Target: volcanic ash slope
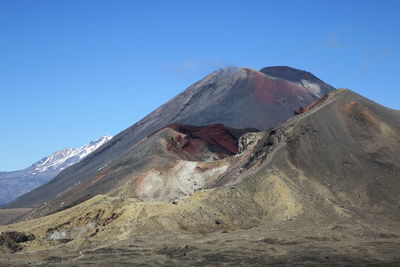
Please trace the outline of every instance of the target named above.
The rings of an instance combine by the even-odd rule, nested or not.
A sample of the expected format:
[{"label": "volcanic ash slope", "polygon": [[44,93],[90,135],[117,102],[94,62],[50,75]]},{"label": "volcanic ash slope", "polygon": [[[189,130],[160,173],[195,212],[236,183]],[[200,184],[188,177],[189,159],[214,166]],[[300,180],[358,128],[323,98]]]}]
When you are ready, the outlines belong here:
[{"label": "volcanic ash slope", "polygon": [[194,84],[135,124],[118,134],[109,142],[77,164],[70,167],[65,170],[50,182],[22,196],[5,207],[9,208],[34,208],[48,202],[75,185],[88,181],[101,169],[128,153],[130,148],[151,134],[171,123],[177,123],[201,126],[219,123],[235,128],[254,128],[262,130],[279,125],[292,116],[294,110],[318,100],[321,96],[335,89],[308,72],[287,67],[269,67],[258,71],[246,68],[228,68],[215,71]]},{"label": "volcanic ash slope", "polygon": [[[339,246],[323,243],[327,246],[332,246],[346,254],[365,260],[367,254],[371,263],[395,259],[395,253],[386,250],[379,251],[370,239],[383,238],[390,248],[399,247],[400,194],[400,116],[399,112],[385,108],[348,90],[339,90],[331,93],[313,108],[289,120],[279,127],[258,133],[253,132],[242,135],[239,141],[239,154],[210,162],[174,160],[172,168],[190,170],[185,164],[213,164],[217,171],[212,174],[206,189],[197,189],[186,195],[169,202],[166,198],[158,196],[169,196],[159,188],[152,193],[157,193],[145,201],[110,192],[105,195],[99,195],[70,208],[48,216],[12,225],[13,230],[33,234],[37,239],[22,244],[24,250],[34,250],[60,244],[67,251],[100,246],[117,246],[115,242],[148,235],[156,238],[173,234],[192,235],[207,239],[207,233],[219,233],[216,237],[226,240],[232,238],[232,245],[241,244],[259,239],[264,232],[276,237],[271,229],[279,229],[280,238],[268,238],[261,241],[276,246],[293,245],[302,261],[300,250],[305,248],[294,246],[300,242],[343,241]],[[358,250],[353,252],[343,249],[344,244],[359,244],[369,247],[369,251]],[[159,179],[169,179],[164,171],[171,171],[160,168],[158,172]],[[290,239],[301,235],[296,242],[280,241],[285,236]],[[255,256],[260,249],[258,244],[251,255]],[[292,228],[290,238],[284,234]],[[313,250],[313,246],[322,247],[313,243],[308,249]],[[311,232],[315,237],[302,236]],[[212,248],[212,243],[201,246]],[[5,231],[6,227],[0,227],[0,231]],[[230,233],[224,237],[220,233]]]}]

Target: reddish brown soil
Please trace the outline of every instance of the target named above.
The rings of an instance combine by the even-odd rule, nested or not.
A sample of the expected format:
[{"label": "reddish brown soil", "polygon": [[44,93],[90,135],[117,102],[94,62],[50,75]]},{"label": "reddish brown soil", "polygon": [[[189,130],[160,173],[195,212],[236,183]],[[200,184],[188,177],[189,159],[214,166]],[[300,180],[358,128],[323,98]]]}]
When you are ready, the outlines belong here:
[{"label": "reddish brown soil", "polygon": [[164,127],[173,129],[188,136],[189,138],[184,148],[189,154],[193,153],[200,144],[203,143],[216,149],[223,150],[231,154],[236,154],[238,151],[238,138],[234,136],[230,129],[222,124],[215,124],[204,126],[195,126],[183,125],[178,123],[174,123]]},{"label": "reddish brown soil", "polygon": [[260,73],[254,72],[251,77],[252,86],[255,90],[256,100],[266,105],[271,105],[274,103],[278,103],[280,99],[284,98],[288,100],[288,101],[292,98],[298,97],[298,95],[302,95],[305,98],[307,98],[307,91],[304,90],[304,88],[294,83],[285,80],[275,79],[269,78],[264,75]]},{"label": "reddish brown soil", "polygon": [[326,101],[328,97],[328,93],[327,95],[325,95],[320,99],[316,101],[311,104],[294,111],[294,114],[297,115],[301,114],[312,109]]},{"label": "reddish brown soil", "polygon": [[374,117],[374,115],[370,112],[366,106],[361,103],[353,101],[345,105],[340,108],[341,110],[346,116],[350,121],[352,123],[357,123],[362,126],[365,127],[370,127],[371,129],[380,130],[379,125],[380,124],[378,119]]}]

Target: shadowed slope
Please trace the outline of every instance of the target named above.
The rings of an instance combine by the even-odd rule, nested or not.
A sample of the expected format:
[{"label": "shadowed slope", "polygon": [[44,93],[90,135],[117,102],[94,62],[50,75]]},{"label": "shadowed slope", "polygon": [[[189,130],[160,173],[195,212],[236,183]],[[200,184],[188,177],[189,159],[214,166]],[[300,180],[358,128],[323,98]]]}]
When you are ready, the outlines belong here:
[{"label": "shadowed slope", "polygon": [[246,167],[255,170],[254,176],[264,176],[264,167],[275,169],[286,180],[301,202],[310,202],[309,207],[313,206],[323,214],[351,214],[366,218],[373,218],[381,220],[390,219],[400,221],[400,181],[399,177],[400,169],[400,113],[379,105],[348,90],[343,89],[332,93],[325,100],[310,110],[291,119],[281,126],[265,134],[257,146],[255,153],[258,157],[251,157]]},{"label": "shadowed slope", "polygon": [[321,80],[312,74],[312,73],[300,70],[285,66],[275,66],[273,67],[267,67],[259,71],[261,72],[275,78],[291,81],[307,88],[320,96],[322,96],[332,91],[332,87]]}]

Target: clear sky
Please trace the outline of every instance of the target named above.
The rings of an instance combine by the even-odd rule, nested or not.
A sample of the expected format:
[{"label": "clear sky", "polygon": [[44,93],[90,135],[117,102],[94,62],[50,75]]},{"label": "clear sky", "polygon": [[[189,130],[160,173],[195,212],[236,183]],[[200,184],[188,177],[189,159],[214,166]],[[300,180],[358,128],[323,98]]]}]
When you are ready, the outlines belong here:
[{"label": "clear sky", "polygon": [[309,71],[335,87],[347,87],[377,102],[392,108],[400,109],[400,49],[400,1],[355,1],[296,0],[290,1],[220,1],[197,1],[47,0],[0,0],[0,170],[12,170],[24,168],[45,156],[64,147],[77,147],[105,134],[114,135],[131,125],[205,75],[218,68],[234,65],[258,69],[266,66],[286,65]]}]

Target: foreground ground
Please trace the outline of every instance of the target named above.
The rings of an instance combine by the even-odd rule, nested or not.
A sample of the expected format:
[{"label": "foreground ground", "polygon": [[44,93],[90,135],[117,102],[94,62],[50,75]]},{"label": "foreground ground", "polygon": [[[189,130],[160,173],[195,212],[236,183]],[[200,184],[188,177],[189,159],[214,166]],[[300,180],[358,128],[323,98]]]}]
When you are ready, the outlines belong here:
[{"label": "foreground ground", "polygon": [[29,264],[36,265],[62,266],[81,265],[110,266],[125,265],[149,266],[162,265],[166,266],[189,265],[199,266],[230,265],[358,265],[381,265],[395,266],[400,264],[400,242],[399,233],[389,227],[379,228],[355,222],[348,222],[317,227],[294,220],[268,227],[257,227],[245,230],[228,231],[224,230],[218,232],[205,234],[171,233],[164,232],[150,235],[130,237],[126,240],[104,245],[95,240],[85,239],[76,240],[72,243],[60,244],[49,249],[35,251],[21,252],[14,254],[0,254],[0,262],[2,266],[25,265]]}]

